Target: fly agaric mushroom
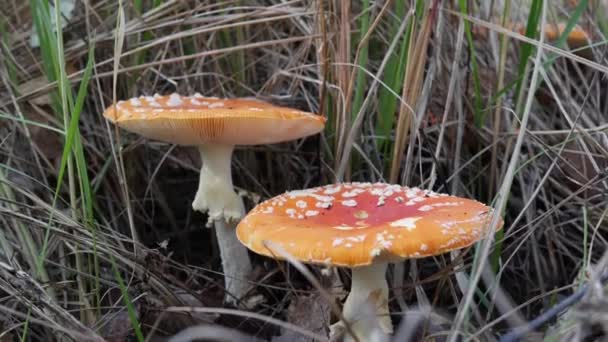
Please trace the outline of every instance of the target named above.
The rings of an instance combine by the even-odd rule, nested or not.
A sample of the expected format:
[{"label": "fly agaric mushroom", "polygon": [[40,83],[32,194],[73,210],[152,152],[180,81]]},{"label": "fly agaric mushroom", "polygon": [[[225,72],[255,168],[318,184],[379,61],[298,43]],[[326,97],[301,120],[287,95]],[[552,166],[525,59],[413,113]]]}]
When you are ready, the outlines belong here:
[{"label": "fly agaric mushroom", "polygon": [[[272,242],[297,259],[308,263],[348,267],[352,269],[352,280],[351,291],[344,304],[343,315],[360,341],[370,341],[373,330],[370,326],[379,326],[387,333],[392,333],[392,324],[389,316],[388,299],[388,287],[385,275],[388,262],[400,262],[405,259],[427,257],[466,247],[483,238],[493,211],[490,207],[474,200],[441,194],[430,191],[382,183],[344,183],[288,192],[258,204],[237,226],[237,237],[243,244],[256,253],[275,258],[282,258],[272,251],[267,242]],[[361,308],[367,304],[372,304],[377,314],[373,317],[363,315]]]},{"label": "fly agaric mushroom", "polygon": [[226,296],[226,301],[232,303],[246,294],[248,287],[246,282],[236,280],[241,277],[245,277],[251,272],[251,265],[247,251],[236,239],[234,221],[238,221],[245,213],[242,199],[233,189],[231,170],[231,158],[235,145],[252,145],[276,143],[293,140],[318,133],[324,128],[325,117],[289,108],[276,106],[258,100],[244,99],[224,99],[203,97],[199,94],[188,97],[174,93],[169,96],[142,96],[118,103],[106,109],[104,116],[118,126],[148,138],[176,144],[197,146],[200,152],[202,163],[198,190],[192,205],[194,210],[208,213],[209,217],[208,226],[214,222],[225,276],[226,291],[234,297]]}]

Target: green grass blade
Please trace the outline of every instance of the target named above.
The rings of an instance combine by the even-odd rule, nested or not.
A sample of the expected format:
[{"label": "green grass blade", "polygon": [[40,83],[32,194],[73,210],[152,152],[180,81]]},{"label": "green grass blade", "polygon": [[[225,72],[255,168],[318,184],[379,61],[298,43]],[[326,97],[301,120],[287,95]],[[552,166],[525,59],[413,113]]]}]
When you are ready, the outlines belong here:
[{"label": "green grass blade", "polygon": [[[84,208],[84,212],[87,224],[92,225],[93,221],[93,201],[90,181],[87,171],[87,163],[84,154],[83,148],[80,139],[80,133],[78,124],[87,92],[89,82],[91,78],[94,61],[94,48],[91,46],[89,50],[88,60],[73,109],[68,134],[68,138],[76,139],[75,150],[76,162],[79,173],[79,177],[82,182],[81,187],[81,195],[83,198]],[[74,146],[73,141],[68,140],[67,142]],[[65,146],[64,153],[66,152],[66,148],[71,148],[71,146]]]},{"label": "green grass blade", "polygon": [[133,7],[137,15],[142,15],[143,13],[143,1],[141,0],[133,0]]},{"label": "green grass blade", "polygon": [[[521,47],[518,69],[518,80],[516,83],[516,93],[520,98],[523,84],[524,76],[526,72],[529,59],[535,49],[533,45],[524,42]],[[525,34],[528,38],[536,38],[539,21],[542,8],[542,0],[533,0],[531,4]]]},{"label": "green grass blade", "polygon": [[23,333],[21,336],[20,341],[22,342],[26,342],[29,329],[30,318],[31,314],[31,307],[28,307],[27,315],[25,321],[23,328]]},{"label": "green grass blade", "polygon": [[[50,82],[57,80],[57,68],[58,64],[57,53],[57,43],[52,33],[52,25],[50,17],[50,11],[48,2],[39,0],[30,0],[30,6],[35,29],[39,38],[40,46],[40,52],[42,56],[42,64],[45,75]],[[41,250],[37,252],[36,263],[37,275],[41,275],[44,269],[43,261],[45,260],[46,250],[50,236],[50,230],[46,230],[42,244]],[[53,108],[56,112],[60,111],[61,104],[57,95],[57,91],[53,91],[51,94]]]},{"label": "green grass blade", "polygon": [[[53,26],[51,22],[49,4],[47,1],[37,0],[30,0],[30,5],[35,31],[39,38],[40,46],[40,51],[42,59],[42,65],[45,75],[50,82],[54,82],[57,81],[57,71],[56,69],[58,64],[57,57],[57,43],[52,33],[51,27]],[[61,111],[57,90],[53,90],[48,94],[51,98],[52,106],[56,113]]]},{"label": "green grass blade", "polygon": [[144,342],[144,337],[140,327],[140,324],[137,318],[137,314],[134,306],[132,300],[131,300],[125,283],[119,271],[115,260],[113,255],[109,254],[113,272],[115,277],[118,282],[119,288],[124,302],[127,308],[129,319],[134,329],[138,342]]}]

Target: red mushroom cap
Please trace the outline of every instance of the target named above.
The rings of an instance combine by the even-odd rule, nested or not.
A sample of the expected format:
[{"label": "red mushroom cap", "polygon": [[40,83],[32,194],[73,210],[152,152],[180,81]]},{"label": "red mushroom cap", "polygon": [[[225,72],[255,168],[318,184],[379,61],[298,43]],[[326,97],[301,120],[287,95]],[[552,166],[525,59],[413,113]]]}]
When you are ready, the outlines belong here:
[{"label": "red mushroom cap", "polygon": [[198,94],[191,96],[182,96],[175,93],[168,96],[142,96],[125,101],[121,101],[105,110],[104,115],[110,121],[125,129],[149,138],[182,145],[201,145],[207,143],[235,145],[251,145],[275,143],[292,140],[315,134],[323,130],[326,120],[323,116],[286,107],[276,106],[262,101],[249,99],[225,99],[205,97]]},{"label": "red mushroom cap", "polygon": [[[491,217],[492,208],[474,200],[441,194],[425,190],[381,183],[344,183],[288,192],[270,199],[256,206],[237,226],[237,238],[255,253],[278,258],[263,242],[270,241],[279,245],[297,259],[310,263],[317,263],[351,267],[368,265],[377,261],[392,262],[408,258],[418,258],[435,255],[468,246],[483,237]],[[504,225],[501,218],[499,229]]]}]

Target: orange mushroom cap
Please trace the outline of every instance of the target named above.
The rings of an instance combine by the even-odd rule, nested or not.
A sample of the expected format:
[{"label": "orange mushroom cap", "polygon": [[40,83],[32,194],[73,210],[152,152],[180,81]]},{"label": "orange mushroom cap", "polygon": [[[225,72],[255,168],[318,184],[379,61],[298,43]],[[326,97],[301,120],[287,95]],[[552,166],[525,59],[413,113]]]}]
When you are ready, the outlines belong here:
[{"label": "orange mushroom cap", "polygon": [[[270,241],[279,245],[295,258],[305,262],[353,267],[369,265],[376,262],[393,262],[407,258],[418,258],[435,255],[469,246],[483,237],[491,219],[492,208],[474,200],[441,194],[426,190],[382,183],[344,183],[288,192],[270,199],[256,206],[237,226],[237,238],[255,253],[278,258],[263,242]],[[498,229],[502,228],[503,222],[501,218]]]},{"label": "orange mushroom cap", "polygon": [[316,134],[324,128],[326,119],[321,116],[291,108],[276,106],[259,100],[241,99],[224,99],[203,97],[199,94],[191,96],[182,96],[175,93],[168,96],[142,96],[125,101],[121,101],[105,110],[104,117],[123,128],[149,138],[182,145],[198,145],[209,143],[236,145],[251,145],[277,143]]},{"label": "orange mushroom cap", "polygon": [[[588,33],[579,25],[575,25],[569,33],[567,38],[567,42],[570,47],[575,48],[579,48],[590,44],[590,38]],[[550,23],[545,25],[544,32],[546,39],[550,41],[554,41],[558,39],[565,31],[567,24],[562,22],[561,23],[553,24]],[[524,25],[520,25],[519,29],[519,33],[523,35],[526,31],[526,27]]]}]

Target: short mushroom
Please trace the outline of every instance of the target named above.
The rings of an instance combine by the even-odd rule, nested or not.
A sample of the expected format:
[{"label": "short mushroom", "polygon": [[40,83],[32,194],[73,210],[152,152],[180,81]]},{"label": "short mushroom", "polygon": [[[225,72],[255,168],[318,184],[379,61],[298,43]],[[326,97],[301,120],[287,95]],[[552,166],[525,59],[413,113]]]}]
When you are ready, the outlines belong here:
[{"label": "short mushroom", "polygon": [[197,146],[200,152],[202,163],[198,190],[192,205],[195,210],[209,213],[209,225],[214,221],[225,277],[225,285],[227,292],[226,301],[233,303],[245,294],[249,287],[246,282],[236,280],[248,275],[252,268],[246,248],[240,245],[235,235],[235,224],[245,213],[242,198],[234,192],[231,171],[231,158],[235,145],[254,145],[275,143],[293,140],[318,133],[324,128],[325,118],[321,116],[291,108],[276,106],[255,99],[224,99],[204,97],[199,94],[184,96],[174,93],[168,96],[142,96],[125,101],[120,101],[106,109],[104,116],[118,126],[148,138],[176,144]]},{"label": "short mushroom", "polygon": [[[246,247],[259,254],[280,259],[269,245],[275,244],[295,258],[307,263],[348,267],[352,269],[352,281],[351,290],[344,304],[343,316],[361,341],[370,341],[373,330],[370,326],[380,326],[387,334],[392,332],[388,303],[388,287],[385,275],[388,262],[400,262],[405,259],[427,257],[469,246],[484,237],[493,209],[474,200],[441,194],[430,191],[382,183],[342,183],[288,192],[258,204],[237,226],[237,237]],[[364,316],[361,309],[366,303],[374,305],[376,316]]]}]

